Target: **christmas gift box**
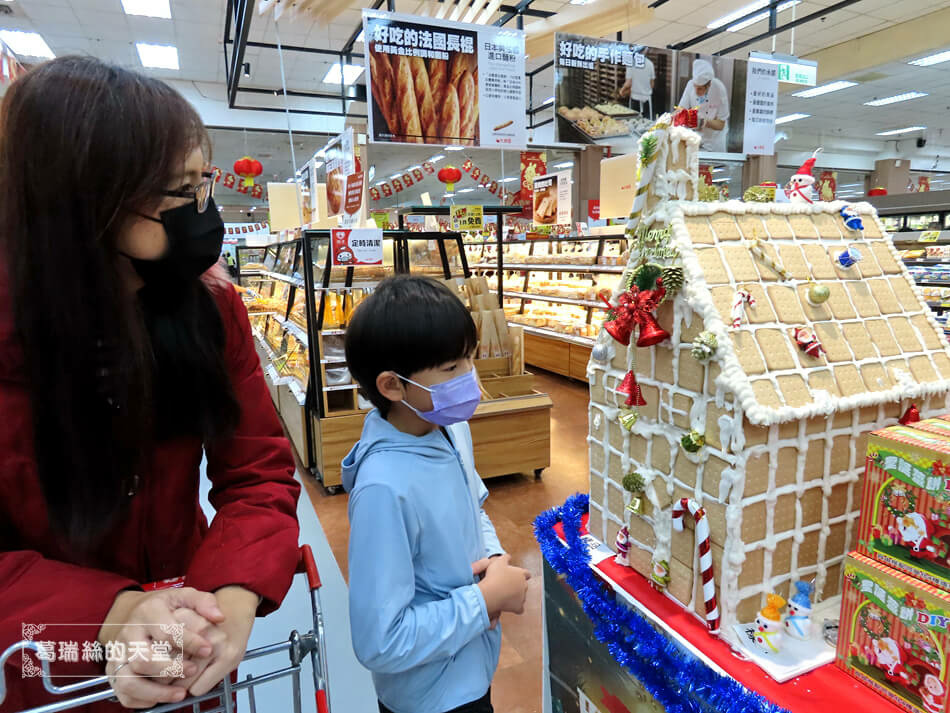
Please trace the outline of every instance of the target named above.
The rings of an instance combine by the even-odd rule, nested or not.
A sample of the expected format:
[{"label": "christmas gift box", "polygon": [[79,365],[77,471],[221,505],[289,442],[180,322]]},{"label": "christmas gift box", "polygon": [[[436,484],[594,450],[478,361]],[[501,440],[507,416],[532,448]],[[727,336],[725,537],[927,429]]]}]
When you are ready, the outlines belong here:
[{"label": "christmas gift box", "polygon": [[917,429],[920,422],[907,426],[893,426],[873,433],[869,436],[857,551],[884,564],[895,568],[946,591],[950,591],[950,437]]},{"label": "christmas gift box", "polygon": [[916,713],[946,713],[948,670],[946,657],[950,640],[947,629],[950,622],[950,594],[935,588],[857,553],[851,553],[845,560],[841,615],[835,664],[904,710]]},{"label": "christmas gift box", "polygon": [[950,441],[950,418],[946,415],[941,417],[922,420],[913,423],[909,425],[916,430],[923,431],[932,434],[943,436]]}]

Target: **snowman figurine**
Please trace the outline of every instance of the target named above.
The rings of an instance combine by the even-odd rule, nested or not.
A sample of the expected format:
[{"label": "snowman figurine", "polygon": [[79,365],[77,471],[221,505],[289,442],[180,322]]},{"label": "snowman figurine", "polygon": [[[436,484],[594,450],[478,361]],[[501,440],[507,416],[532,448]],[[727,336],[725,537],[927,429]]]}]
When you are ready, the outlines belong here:
[{"label": "snowman figurine", "polygon": [[791,202],[796,203],[803,203],[810,204],[814,203],[815,195],[814,187],[815,181],[812,171],[815,165],[817,154],[822,150],[819,148],[813,153],[812,157],[805,161],[800,168],[791,178],[789,183],[786,188],[786,192]]},{"label": "snowman figurine", "polygon": [[810,597],[814,589],[812,582],[798,581],[794,583],[797,591],[790,599],[784,621],[785,633],[797,640],[806,641],[811,638],[811,623],[812,605]]},{"label": "snowman figurine", "polygon": [[756,647],[760,652],[770,655],[778,654],[781,649],[784,627],[781,612],[786,603],[783,598],[775,594],[768,594],[766,606],[759,613],[754,622],[755,629],[753,635],[753,640]]}]

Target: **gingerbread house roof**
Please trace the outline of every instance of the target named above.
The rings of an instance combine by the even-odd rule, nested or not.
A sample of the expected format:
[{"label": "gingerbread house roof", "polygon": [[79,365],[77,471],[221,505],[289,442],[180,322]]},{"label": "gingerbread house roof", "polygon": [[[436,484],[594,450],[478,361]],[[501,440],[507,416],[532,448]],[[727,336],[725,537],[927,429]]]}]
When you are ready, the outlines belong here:
[{"label": "gingerbread house roof", "polygon": [[[735,395],[749,422],[762,426],[883,403],[950,392],[950,350],[944,335],[869,203],[853,205],[864,221],[864,233],[847,230],[839,212],[844,203],[797,204],[728,202],[722,203],[671,202],[666,205],[674,246],[680,251],[686,280],[682,295],[689,307],[703,317],[705,329],[715,334],[719,344],[716,358],[721,367],[716,386]],[[794,332],[799,326],[812,330],[826,352],[816,357],[804,353],[796,342]],[[732,328],[733,304],[738,290],[748,291],[756,303],[746,307],[739,328]],[[828,286],[831,298],[816,307],[805,298],[812,280]],[[842,268],[836,258],[847,247],[857,248],[863,258],[849,269]],[[754,255],[750,244],[758,238],[766,257]],[[785,280],[769,264],[769,259],[788,272]]]}]

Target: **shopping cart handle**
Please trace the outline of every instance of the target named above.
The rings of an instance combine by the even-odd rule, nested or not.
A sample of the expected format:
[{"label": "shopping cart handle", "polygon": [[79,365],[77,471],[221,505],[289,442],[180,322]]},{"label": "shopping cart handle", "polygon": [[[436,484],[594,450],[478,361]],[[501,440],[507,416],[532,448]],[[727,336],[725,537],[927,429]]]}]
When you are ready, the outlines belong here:
[{"label": "shopping cart handle", "polygon": [[313,590],[319,589],[322,585],[317,566],[314,559],[311,547],[308,545],[302,545],[299,549],[299,558],[297,568],[297,573],[306,572],[310,588]]}]

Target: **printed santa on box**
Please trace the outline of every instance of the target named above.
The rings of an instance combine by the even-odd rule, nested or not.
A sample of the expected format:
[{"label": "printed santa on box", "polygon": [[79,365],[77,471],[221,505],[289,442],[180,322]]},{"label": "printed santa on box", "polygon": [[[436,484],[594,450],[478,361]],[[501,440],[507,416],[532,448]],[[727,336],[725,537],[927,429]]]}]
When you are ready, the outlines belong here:
[{"label": "printed santa on box", "polygon": [[947,653],[950,640],[947,629],[950,622],[950,595],[857,553],[852,553],[845,560],[841,615],[835,664],[903,709],[917,713],[945,713],[947,709],[948,664]]},{"label": "printed santa on box", "polygon": [[928,422],[919,422],[906,426],[900,425],[873,432],[869,436],[858,542],[858,551],[884,564],[895,568],[946,591],[950,591],[950,437],[922,430],[917,426]]}]

